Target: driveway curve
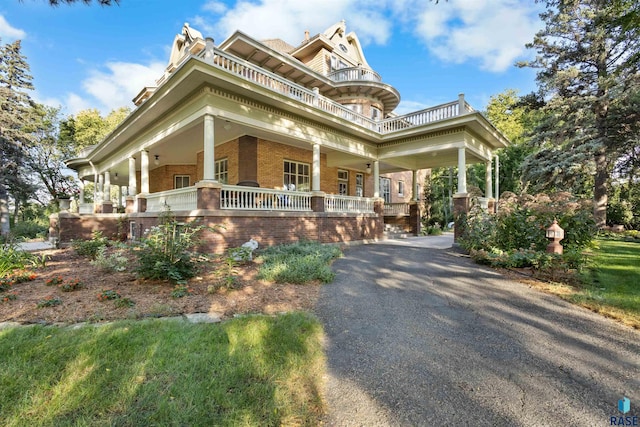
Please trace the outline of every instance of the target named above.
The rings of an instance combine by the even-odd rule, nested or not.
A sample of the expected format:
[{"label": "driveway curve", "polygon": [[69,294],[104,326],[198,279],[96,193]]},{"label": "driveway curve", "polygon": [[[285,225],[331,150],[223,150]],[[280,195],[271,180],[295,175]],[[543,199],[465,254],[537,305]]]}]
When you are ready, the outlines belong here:
[{"label": "driveway curve", "polygon": [[329,411],[325,424],[335,426],[461,425],[484,426],[608,426],[611,418],[623,415],[617,409],[617,401],[625,396],[631,400],[631,410],[626,416],[640,415],[640,333],[610,320],[519,283],[510,281],[492,270],[478,266],[466,257],[442,244],[431,245],[423,238],[350,247],[334,265],[337,275],[335,282],[322,288],[316,312],[325,327],[328,370],[326,397]]}]

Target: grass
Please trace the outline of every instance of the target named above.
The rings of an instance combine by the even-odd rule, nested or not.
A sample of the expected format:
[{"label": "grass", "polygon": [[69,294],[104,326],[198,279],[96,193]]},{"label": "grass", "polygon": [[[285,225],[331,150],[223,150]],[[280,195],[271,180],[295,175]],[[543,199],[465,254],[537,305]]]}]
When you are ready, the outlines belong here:
[{"label": "grass", "polygon": [[572,300],[595,311],[620,320],[624,323],[640,329],[640,262],[640,242],[605,239],[597,239],[597,248],[593,251],[592,264],[585,282],[585,286],[572,296]]},{"label": "grass", "polygon": [[259,258],[261,264],[258,278],[281,283],[291,283],[300,284],[318,280],[324,283],[331,283],[336,275],[329,266],[332,260],[343,255],[336,245],[325,245],[315,242],[304,241],[291,244],[281,245],[268,248],[261,252]]},{"label": "grass", "polygon": [[164,320],[124,321],[102,326],[67,327],[35,326],[0,329],[0,391],[0,417],[4,426],[45,426],[90,425],[94,426],[189,425],[241,426],[246,425],[317,425],[322,414],[321,381],[325,363],[320,341],[322,333],[321,324],[309,314],[295,313],[276,317],[250,316],[215,325]]}]

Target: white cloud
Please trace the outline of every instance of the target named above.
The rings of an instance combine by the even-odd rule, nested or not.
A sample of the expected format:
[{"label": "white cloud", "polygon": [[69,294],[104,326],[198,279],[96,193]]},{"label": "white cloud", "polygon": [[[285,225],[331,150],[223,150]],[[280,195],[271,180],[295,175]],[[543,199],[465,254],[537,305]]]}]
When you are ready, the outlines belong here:
[{"label": "white cloud", "polygon": [[[158,62],[153,62],[147,65],[134,63],[118,62],[107,62],[104,70],[90,70],[88,78],[82,81],[82,88],[102,105],[98,108],[104,112],[124,106],[132,107],[132,98],[136,95],[146,86],[155,86],[155,80],[159,78],[164,71],[166,64]],[[72,101],[74,105],[81,105],[85,102],[80,97],[66,100]]]},{"label": "white cloud", "polygon": [[14,27],[10,25],[3,15],[0,15],[0,38],[12,40],[23,39],[26,37],[26,32],[23,30]]},{"label": "white cloud", "polygon": [[227,6],[223,3],[218,1],[212,0],[207,2],[202,6],[202,10],[216,14],[220,14],[224,13],[227,9]]},{"label": "white cloud", "polygon": [[427,45],[434,54],[444,61],[456,63],[462,63],[472,60],[480,61],[480,68],[495,72],[503,71],[512,66],[517,59],[526,54],[525,44],[533,39],[534,34],[542,25],[538,17],[541,6],[526,1],[510,0],[455,1],[430,3],[416,17],[415,32]]}]

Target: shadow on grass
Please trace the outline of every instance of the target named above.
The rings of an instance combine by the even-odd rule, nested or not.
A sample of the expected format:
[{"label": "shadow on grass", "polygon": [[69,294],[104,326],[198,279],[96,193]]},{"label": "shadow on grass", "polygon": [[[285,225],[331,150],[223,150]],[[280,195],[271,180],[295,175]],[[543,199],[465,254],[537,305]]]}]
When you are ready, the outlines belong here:
[{"label": "shadow on grass", "polygon": [[181,321],[162,320],[135,322],[121,322],[99,327],[64,328],[34,326],[0,330],[0,387],[4,393],[0,403],[0,415],[6,425],[255,425],[316,424],[322,413],[321,388],[324,360],[320,342],[323,329],[315,318],[306,314],[296,313],[274,317],[255,316],[238,319],[217,325],[203,324],[192,325]]}]

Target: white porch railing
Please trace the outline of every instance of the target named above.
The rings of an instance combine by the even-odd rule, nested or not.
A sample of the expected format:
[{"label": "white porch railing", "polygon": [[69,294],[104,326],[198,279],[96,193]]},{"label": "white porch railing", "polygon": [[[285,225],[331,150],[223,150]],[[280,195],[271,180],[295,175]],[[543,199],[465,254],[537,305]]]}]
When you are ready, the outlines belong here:
[{"label": "white porch railing", "polygon": [[324,111],[352,122],[379,133],[384,134],[421,125],[453,117],[473,110],[469,104],[464,102],[464,111],[460,111],[460,104],[459,100],[408,114],[379,121],[375,121],[368,117],[358,113],[331,99],[318,94],[300,85],[294,83],[276,74],[265,70],[249,62],[236,57],[214,47],[212,52],[205,49],[194,56],[218,68],[258,85],[265,87],[308,105],[318,108]]},{"label": "white porch railing", "polygon": [[409,215],[410,212],[408,203],[389,203],[384,205],[384,215]]},{"label": "white porch railing", "polygon": [[79,203],[78,208],[78,213],[81,214],[93,214],[94,212],[94,204],[92,203]]},{"label": "white porch railing", "polygon": [[174,211],[183,210],[193,210],[197,209],[197,188],[192,186],[183,188],[148,194],[146,198],[147,202],[146,212],[159,212],[167,208],[167,207]]},{"label": "white porch railing", "polygon": [[328,78],[332,80],[337,82],[352,81],[370,81],[381,82],[382,80],[379,74],[372,70],[361,68],[363,67],[351,67],[349,68],[345,68],[334,71],[328,74]]},{"label": "white porch railing", "polygon": [[324,200],[325,208],[325,212],[336,212],[359,213],[374,213],[374,199],[354,196],[337,195],[331,194],[326,194]]},{"label": "white porch railing", "polygon": [[311,192],[302,192],[238,186],[228,185],[223,185],[221,190],[220,201],[220,209],[227,209],[250,210],[270,210],[293,211],[311,211]]}]

